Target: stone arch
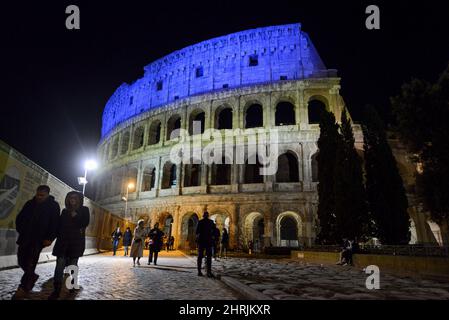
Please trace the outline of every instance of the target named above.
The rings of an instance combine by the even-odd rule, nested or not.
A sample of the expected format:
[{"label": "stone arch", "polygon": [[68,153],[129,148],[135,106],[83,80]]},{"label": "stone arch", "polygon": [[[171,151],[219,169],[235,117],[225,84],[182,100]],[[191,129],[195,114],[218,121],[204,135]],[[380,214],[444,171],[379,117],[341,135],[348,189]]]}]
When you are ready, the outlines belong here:
[{"label": "stone arch", "polygon": [[123,134],[120,148],[120,155],[123,155],[127,153],[128,152],[130,137],[130,133],[131,132],[127,131]]},{"label": "stone arch", "polygon": [[148,141],[148,145],[154,145],[160,143],[161,131],[162,124],[160,120],[154,120],[151,124],[149,128],[149,134]]},{"label": "stone arch", "polygon": [[308,113],[308,118],[309,124],[318,124],[320,121],[321,112],[327,110],[329,110],[329,105],[328,101],[324,96],[320,95],[314,95],[309,98],[307,107]]},{"label": "stone arch", "polygon": [[244,243],[245,246],[248,247],[249,240],[253,242],[254,248],[255,250],[263,248],[264,242],[264,225],[265,223],[263,214],[257,211],[255,211],[248,214],[245,218],[243,223]]},{"label": "stone arch", "polygon": [[211,185],[228,185],[232,183],[232,159],[230,159],[230,157],[223,156],[222,159],[221,163],[213,163],[212,165],[211,180]]},{"label": "stone arch", "polygon": [[[257,154],[249,155],[245,162],[244,169],[244,182],[242,182],[246,184],[259,183],[263,183],[264,181],[264,176],[260,174],[260,169],[262,168],[262,164],[260,163],[259,158]],[[255,156],[255,161],[254,159]]]},{"label": "stone arch", "polygon": [[222,232],[223,228],[226,228],[229,233],[230,221],[230,216],[227,212],[219,211],[212,211],[212,213],[210,213],[210,219],[213,220],[216,225],[216,226],[220,231],[220,235]]},{"label": "stone arch", "polygon": [[113,138],[113,139],[111,147],[111,159],[113,159],[118,155],[119,143],[119,139],[118,135]]},{"label": "stone arch", "polygon": [[262,127],[264,126],[263,115],[264,113],[262,104],[258,102],[252,102],[247,105],[244,109],[244,128],[253,128]]},{"label": "stone arch", "polygon": [[220,130],[223,129],[232,129],[233,127],[233,108],[227,105],[223,105],[225,106],[221,106],[216,110],[215,115],[215,128]]},{"label": "stone arch", "polygon": [[[303,222],[303,217],[299,214],[295,212],[291,211],[286,211],[281,213],[277,216],[275,225],[276,227],[277,241],[277,245],[280,246],[297,247],[301,244],[304,237]],[[293,231],[296,234],[292,234]]]},{"label": "stone arch", "polygon": [[145,166],[143,172],[142,176],[141,191],[143,192],[150,191],[155,188],[156,169],[154,165],[150,164]]},{"label": "stone arch", "polygon": [[198,213],[193,212],[187,212],[182,217],[181,227],[180,238],[178,243],[180,244],[182,248],[187,249],[194,250],[196,247],[196,241],[195,243],[196,235],[196,229],[199,219]]},{"label": "stone arch", "polygon": [[168,161],[163,165],[162,180],[161,189],[168,189],[177,184],[176,167],[177,169],[176,164],[174,164],[169,161]]},{"label": "stone arch", "polygon": [[184,187],[188,187],[199,186],[201,185],[201,181],[202,167],[201,160],[199,160],[191,158],[189,162],[189,163],[184,164],[184,173],[183,171],[184,179]]},{"label": "stone arch", "polygon": [[296,123],[296,119],[295,106],[291,102],[282,100],[276,105],[275,112],[275,126],[295,125]]},{"label": "stone arch", "polygon": [[200,108],[197,108],[190,113],[189,118],[189,134],[192,135],[194,134],[193,129],[194,131],[194,121],[200,122],[201,126],[200,128],[200,132],[196,132],[195,134],[204,133],[205,127],[205,120],[206,114],[204,110]]},{"label": "stone arch", "polygon": [[173,138],[175,138],[179,137],[180,133],[181,125],[181,117],[179,114],[175,114],[171,116],[167,122],[167,132],[166,139],[167,141],[171,139],[171,136],[173,132]]},{"label": "stone arch", "polygon": [[135,187],[133,189],[129,189],[129,193],[136,192],[137,188],[138,188],[137,184],[138,170],[136,167],[129,167],[127,171],[126,180],[124,181],[123,182],[125,190],[128,188],[128,184],[131,183],[133,183]]},{"label": "stone arch", "polygon": [[291,151],[288,151],[278,156],[278,169],[276,173],[276,182],[282,182],[280,183],[291,182],[299,182],[299,163],[298,158],[295,153]]},{"label": "stone arch", "polygon": [[143,147],[144,143],[144,139],[145,129],[143,125],[139,125],[134,131],[133,140],[133,150],[139,149],[139,148]]},{"label": "stone arch", "polygon": [[[157,222],[159,225],[159,229],[166,235],[173,235],[174,232],[173,227],[174,219],[173,215],[169,212],[163,211],[165,212],[160,213],[158,218],[155,223]],[[150,227],[154,227],[154,224],[153,226]]]}]

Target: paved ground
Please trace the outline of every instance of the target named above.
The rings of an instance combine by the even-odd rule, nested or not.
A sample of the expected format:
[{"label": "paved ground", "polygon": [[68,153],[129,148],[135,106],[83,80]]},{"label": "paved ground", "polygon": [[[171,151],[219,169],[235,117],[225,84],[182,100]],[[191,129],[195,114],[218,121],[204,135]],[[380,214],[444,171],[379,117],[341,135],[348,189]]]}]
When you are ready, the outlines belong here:
[{"label": "paved ground", "polygon": [[[131,258],[122,256],[124,251],[114,258],[109,254],[94,255],[82,257],[79,262],[79,284],[82,288],[77,294],[71,295],[65,290],[60,298],[65,299],[133,299],[168,299],[172,300],[183,299],[193,299],[197,300],[210,299],[224,300],[229,299],[236,299],[237,295],[220,281],[203,277],[198,277],[194,261],[187,258],[179,252],[163,252],[159,258],[157,266],[148,266],[148,251],[145,252],[145,257],[141,259],[141,267],[133,267]],[[52,290],[52,280],[55,263],[38,264],[36,272],[40,277],[30,296],[31,300],[47,299]],[[21,269],[0,270],[0,299],[10,299],[15,291],[20,280],[22,273]]]},{"label": "paved ground", "polygon": [[[393,276],[380,272],[380,290],[368,290],[365,285],[367,274],[357,268],[328,265],[323,266],[284,259],[261,259],[229,258],[213,262],[213,270],[216,275],[226,275],[234,278],[265,295],[277,300],[316,299],[449,299],[449,282],[418,280],[406,277]],[[163,251],[157,266],[146,266],[147,258],[143,258],[141,267],[133,267],[131,258],[120,256],[113,257],[109,254],[87,256],[80,259],[80,268],[79,283],[82,288],[76,295],[70,295],[67,291],[62,294],[62,299],[191,299],[200,300],[207,299],[222,300],[239,298],[238,294],[231,290],[218,280],[196,277],[196,257],[187,257],[176,251],[168,253]],[[55,263],[38,264],[37,273],[41,276],[29,298],[34,300],[47,299],[52,289],[52,279]],[[0,270],[0,299],[10,299],[16,288],[22,273],[20,269]]]},{"label": "paved ground", "polygon": [[422,280],[384,274],[380,269],[380,290],[367,290],[365,283],[368,275],[362,270],[349,266],[345,267],[330,265],[307,264],[303,262],[288,260],[252,259],[232,258],[215,262],[217,270],[224,275],[228,275],[274,299],[288,300],[305,299],[403,299],[449,299],[449,282]]}]

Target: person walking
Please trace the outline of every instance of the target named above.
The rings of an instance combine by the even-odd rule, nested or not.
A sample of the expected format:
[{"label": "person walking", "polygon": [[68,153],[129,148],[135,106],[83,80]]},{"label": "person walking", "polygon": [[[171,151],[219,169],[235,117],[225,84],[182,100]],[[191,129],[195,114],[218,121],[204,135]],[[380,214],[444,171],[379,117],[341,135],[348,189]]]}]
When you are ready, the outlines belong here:
[{"label": "person walking", "polygon": [[174,244],[175,240],[174,236],[171,236],[170,239],[170,250],[174,250]]},{"label": "person walking", "polygon": [[137,226],[134,231],[134,237],[131,246],[131,257],[133,257],[133,265],[135,268],[136,262],[136,258],[137,260],[137,265],[140,265],[140,258],[143,257],[144,241],[147,235],[146,229],[144,227],[144,221],[145,220],[141,219],[137,221]]},{"label": "person walking", "polygon": [[76,191],[72,191],[67,194],[65,200],[65,206],[59,219],[57,238],[52,254],[57,257],[56,265],[54,273],[54,289],[49,298],[51,300],[57,299],[61,291],[64,273],[64,269],[68,266],[73,265],[78,266],[78,260],[83,254],[85,250],[85,232],[90,220],[90,213],[88,208],[84,205],[84,195]]},{"label": "person walking", "polygon": [[159,251],[162,249],[164,242],[164,232],[162,232],[159,228],[159,223],[156,223],[153,229],[149,231],[150,245],[149,243],[150,250],[148,264],[149,266],[153,261],[153,256],[154,258],[154,265],[157,265],[157,260]]},{"label": "person walking", "polygon": [[213,252],[214,260],[217,261],[218,261],[218,253],[220,246],[220,232],[216,225],[214,223],[214,239]]},{"label": "person walking", "polygon": [[227,258],[227,254],[229,245],[229,235],[226,228],[223,228],[222,236],[221,240],[221,244],[220,257],[223,258],[223,252],[224,254],[224,258]]},{"label": "person walking", "polygon": [[127,227],[125,233],[124,231],[123,240],[124,252],[124,256],[127,256],[129,253],[128,248],[129,250],[129,246],[131,246],[132,238],[132,233],[129,227]]},{"label": "person walking", "polygon": [[199,221],[197,226],[196,233],[197,242],[198,248],[198,255],[197,262],[198,276],[203,276],[202,271],[201,273],[202,262],[204,255],[205,250],[206,254],[207,276],[213,278],[215,277],[212,273],[212,249],[214,245],[214,233],[215,223],[209,219],[209,214],[206,210],[203,214],[203,219]]},{"label": "person walking", "polygon": [[60,206],[50,194],[50,189],[47,185],[42,185],[37,188],[35,196],[31,200],[27,201],[19,213],[16,218],[16,230],[19,235],[17,242],[18,248],[17,254],[18,264],[24,272],[17,290],[12,299],[21,299],[26,297],[33,287],[39,277],[35,272],[36,266],[38,262],[40,254],[43,248],[51,245],[57,235],[59,217],[60,213]]},{"label": "person walking", "polygon": [[122,233],[119,226],[113,231],[114,232],[110,235],[112,236],[113,248],[113,256],[117,255],[116,254],[117,249],[119,245],[119,242],[122,236]]}]

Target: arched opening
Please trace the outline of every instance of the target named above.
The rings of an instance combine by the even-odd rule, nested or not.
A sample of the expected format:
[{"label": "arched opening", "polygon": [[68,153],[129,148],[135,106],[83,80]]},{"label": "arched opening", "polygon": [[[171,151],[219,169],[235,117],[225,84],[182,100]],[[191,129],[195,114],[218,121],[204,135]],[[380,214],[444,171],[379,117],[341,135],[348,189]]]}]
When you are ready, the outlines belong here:
[{"label": "arched opening", "polygon": [[312,178],[312,182],[318,182],[318,169],[319,171],[318,162],[318,157],[319,153],[317,151],[311,158],[311,164]]},{"label": "arched opening", "polygon": [[189,121],[189,133],[190,135],[204,133],[205,127],[205,113],[203,110],[199,109],[194,111],[190,114]]},{"label": "arched opening", "polygon": [[177,181],[176,172],[176,165],[169,161],[164,164],[163,171],[163,175],[161,187],[163,189],[168,189],[176,185]]},{"label": "arched opening", "polygon": [[181,117],[178,115],[174,115],[170,117],[167,123],[167,135],[166,140],[170,140],[179,137],[180,133],[181,123]]},{"label": "arched opening", "polygon": [[180,239],[182,242],[181,246],[185,249],[195,250],[196,248],[196,230],[198,223],[199,219],[197,214],[195,213],[190,213],[183,216],[181,230],[181,239]]},{"label": "arched opening", "polygon": [[133,151],[142,147],[144,143],[144,127],[142,126],[137,127],[134,132],[133,143]]},{"label": "arched opening", "polygon": [[191,158],[190,163],[184,165],[184,187],[188,187],[199,186],[201,185],[201,173],[202,169],[201,164],[196,163],[195,164],[193,158],[192,160]]},{"label": "arched opening", "polygon": [[137,183],[138,169],[133,167],[134,168],[129,168],[126,176],[126,180],[124,182],[125,191],[127,189],[129,184],[133,184],[134,186],[134,187],[129,189],[129,193],[131,193],[135,192],[138,186],[136,185]]},{"label": "arched opening", "polygon": [[157,120],[154,120],[150,126],[149,131],[148,145],[152,145],[157,144],[160,142],[161,128],[161,121]]},{"label": "arched opening", "polygon": [[221,109],[220,108],[217,112],[216,128],[220,130],[223,129],[232,129],[233,115],[233,113],[232,108],[228,107],[225,108]]},{"label": "arched opening", "polygon": [[313,99],[309,100],[308,107],[308,114],[309,124],[319,124],[322,112],[326,110],[326,103],[316,98],[311,98]]},{"label": "arched opening", "polygon": [[258,212],[253,212],[248,214],[244,222],[244,233],[245,245],[247,248],[250,240],[253,244],[254,251],[258,252],[263,250],[264,244],[264,219],[262,214]]},{"label": "arched opening", "polygon": [[257,183],[263,183],[264,179],[264,176],[260,174],[260,170],[262,166],[257,155],[253,155],[252,157],[249,157],[245,163],[244,176],[244,183],[248,184]]},{"label": "arched opening", "polygon": [[212,166],[212,179],[211,184],[214,185],[230,185],[231,183],[231,176],[232,168],[231,164],[226,164],[226,159],[224,156],[220,164],[213,163]]},{"label": "arched opening", "polygon": [[285,216],[281,219],[280,224],[280,232],[281,246],[284,247],[297,247],[299,246],[298,235],[297,223],[293,217],[289,216]]},{"label": "arched opening", "polygon": [[290,152],[288,152],[283,154],[278,157],[278,169],[276,173],[276,182],[283,183],[299,182],[299,168],[297,158]]},{"label": "arched opening", "polygon": [[170,215],[166,217],[164,223],[162,230],[166,236],[170,237],[172,234],[172,230],[173,220],[174,222],[172,215]]},{"label": "arched opening", "polygon": [[223,232],[223,228],[226,228],[229,234],[229,226],[230,220],[228,214],[220,212],[218,213],[212,213],[210,217],[211,220],[213,221],[220,232],[220,238]]},{"label": "arched opening", "polygon": [[263,127],[263,109],[261,105],[259,104],[253,104],[246,109],[245,118],[245,128],[252,128]]},{"label": "arched opening", "polygon": [[147,166],[146,166],[143,172],[142,181],[141,191],[143,192],[150,191],[154,188],[155,184],[155,167],[151,165]]},{"label": "arched opening", "polygon": [[120,155],[123,155],[127,153],[128,152],[130,137],[130,132],[128,131],[123,134],[120,149]]},{"label": "arched opening", "polygon": [[118,136],[116,136],[113,141],[111,149],[111,159],[113,159],[117,156],[118,152],[119,144],[119,140]]},{"label": "arched opening", "polygon": [[283,101],[284,102],[279,102],[276,107],[275,116],[275,125],[277,126],[294,125],[296,124],[295,113],[295,106],[289,102]]}]

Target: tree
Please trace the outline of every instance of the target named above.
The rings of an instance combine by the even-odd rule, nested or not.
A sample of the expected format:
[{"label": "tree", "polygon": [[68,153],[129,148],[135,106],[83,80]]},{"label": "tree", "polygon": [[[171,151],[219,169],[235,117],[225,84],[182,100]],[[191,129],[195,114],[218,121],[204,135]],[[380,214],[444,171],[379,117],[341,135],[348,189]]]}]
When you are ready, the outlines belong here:
[{"label": "tree", "polygon": [[317,214],[319,221],[319,233],[317,237],[317,242],[322,244],[337,243],[336,230],[335,201],[334,191],[335,177],[335,163],[337,144],[339,138],[338,127],[333,113],[326,111],[322,111],[320,119],[320,136],[318,140],[318,144],[319,152],[317,156],[318,168],[318,191],[319,201]]},{"label": "tree", "polygon": [[397,168],[395,159],[388,143],[384,127],[382,122],[375,108],[368,105],[365,109],[362,127],[364,137],[365,179],[366,190],[370,213],[375,223],[375,234],[380,240],[382,244],[394,245],[399,244],[407,244],[410,240],[410,218],[407,211],[408,203],[402,179]]},{"label": "tree", "polygon": [[354,143],[355,142],[351,122],[347,115],[346,110],[343,110],[341,122],[341,133],[337,145],[335,174],[334,178],[335,182],[334,186],[336,221],[336,227],[339,238],[344,238],[364,240],[372,235],[370,218],[368,214],[362,171],[361,160],[357,153]]},{"label": "tree", "polygon": [[403,85],[400,93],[395,97],[391,98],[393,112],[397,119],[398,126],[398,132],[402,141],[408,146],[410,152],[416,154],[416,160],[422,169],[418,171],[416,182],[417,192],[426,209],[430,211],[432,220],[440,224],[448,225],[449,221],[449,65],[434,85],[417,79]]}]

